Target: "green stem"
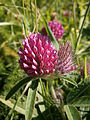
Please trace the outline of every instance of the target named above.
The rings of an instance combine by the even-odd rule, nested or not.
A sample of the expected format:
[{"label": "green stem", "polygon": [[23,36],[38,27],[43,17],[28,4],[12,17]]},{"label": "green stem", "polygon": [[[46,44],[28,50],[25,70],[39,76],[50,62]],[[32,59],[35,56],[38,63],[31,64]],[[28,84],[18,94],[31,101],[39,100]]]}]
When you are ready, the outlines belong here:
[{"label": "green stem", "polygon": [[32,21],[31,32],[33,29],[34,25],[34,21],[32,8],[31,0],[30,1],[30,5],[31,17]]},{"label": "green stem", "polygon": [[74,39],[73,37],[74,49],[76,50],[77,41],[76,40],[76,36],[77,38],[76,33],[76,24],[77,26],[76,17],[76,13],[75,6],[75,2],[74,0],[73,7],[74,19]]},{"label": "green stem", "polygon": [[61,116],[63,120],[66,120],[66,118],[64,110],[64,105],[63,100],[60,101],[62,101],[59,108],[60,108],[60,110]]},{"label": "green stem", "polygon": [[51,90],[51,94],[53,98],[55,101],[56,103],[56,99],[57,99],[55,91],[51,80],[47,81],[49,82],[50,90]]},{"label": "green stem", "polygon": [[85,55],[85,80],[87,77],[87,57]]},{"label": "green stem", "polygon": [[[63,120],[66,120],[66,118],[64,110],[64,103],[62,98],[60,98],[60,106],[59,106],[61,115]],[[53,85],[52,80],[47,81],[49,82],[50,90],[51,90],[51,94],[56,103],[57,104],[57,98]],[[57,105],[57,106],[58,106],[58,105]]]},{"label": "green stem", "polygon": [[35,22],[36,28],[36,32],[38,32],[38,28],[37,17],[37,0],[35,0]]},{"label": "green stem", "polygon": [[86,18],[87,14],[89,10],[90,2],[89,2],[87,6],[87,7],[83,21],[81,26],[79,34],[77,40],[77,44],[76,49],[79,44],[81,39],[81,34],[83,30],[83,28]]},{"label": "green stem", "polygon": [[27,26],[26,19],[26,15],[24,7],[24,0],[22,0],[23,6],[24,19],[25,31],[25,38],[27,35]]}]

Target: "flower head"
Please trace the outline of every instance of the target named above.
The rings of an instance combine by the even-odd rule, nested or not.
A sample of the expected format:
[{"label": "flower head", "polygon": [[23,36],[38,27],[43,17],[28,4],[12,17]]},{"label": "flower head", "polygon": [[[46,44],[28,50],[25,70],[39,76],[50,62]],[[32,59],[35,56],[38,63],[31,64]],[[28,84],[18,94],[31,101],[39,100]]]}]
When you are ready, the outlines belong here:
[{"label": "flower head", "polygon": [[66,44],[60,44],[58,55],[58,59],[56,67],[56,71],[60,74],[63,74],[68,73],[76,69],[77,69],[77,65],[74,65],[73,55],[72,50],[72,48],[69,42],[64,43]]},{"label": "flower head", "polygon": [[71,10],[67,11],[69,10],[64,10],[63,12],[63,16],[72,16],[72,11]]},{"label": "flower head", "polygon": [[[52,21],[48,22],[48,24],[52,31],[55,36],[56,40],[59,40],[57,39],[62,38],[64,31],[63,26],[57,21]],[[46,29],[43,27],[42,29],[42,33],[45,35],[47,35]]]},{"label": "flower head", "polygon": [[66,10],[63,11],[63,16],[68,16],[68,11]]},{"label": "flower head", "polygon": [[19,60],[21,68],[30,76],[40,76],[38,75],[53,73],[55,70],[55,66],[57,62],[57,52],[55,48],[53,47],[51,42],[47,36],[43,36],[39,33],[35,34],[30,34],[30,36],[29,36],[24,40],[23,41],[23,48],[20,48],[19,52],[20,58],[20,60]]}]

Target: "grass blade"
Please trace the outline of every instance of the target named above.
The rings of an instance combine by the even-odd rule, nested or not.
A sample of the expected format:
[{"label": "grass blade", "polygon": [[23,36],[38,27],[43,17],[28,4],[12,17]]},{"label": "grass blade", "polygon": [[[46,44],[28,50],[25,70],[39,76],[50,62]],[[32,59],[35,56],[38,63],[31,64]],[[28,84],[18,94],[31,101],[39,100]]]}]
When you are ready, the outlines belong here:
[{"label": "grass blade", "polygon": [[32,8],[31,0],[30,1],[30,9],[31,13],[30,14],[32,22],[31,25],[31,32],[33,30],[34,24],[34,20]]},{"label": "grass blade", "polygon": [[25,38],[27,35],[27,26],[26,13],[24,7],[25,2],[24,4],[24,2],[26,1],[22,0],[23,8],[24,18],[25,30]]},{"label": "grass blade", "polygon": [[58,42],[57,42],[55,37],[47,23],[44,17],[40,11],[40,13],[44,23],[44,25],[49,36],[52,43],[55,47],[58,51],[59,50],[59,46]]},{"label": "grass blade", "polygon": [[81,32],[82,34],[84,24],[86,19],[87,14],[89,10],[90,5],[90,1],[87,6],[87,7],[84,17],[81,27],[79,33],[77,40],[77,42],[76,49],[78,45],[79,45],[81,37]]}]

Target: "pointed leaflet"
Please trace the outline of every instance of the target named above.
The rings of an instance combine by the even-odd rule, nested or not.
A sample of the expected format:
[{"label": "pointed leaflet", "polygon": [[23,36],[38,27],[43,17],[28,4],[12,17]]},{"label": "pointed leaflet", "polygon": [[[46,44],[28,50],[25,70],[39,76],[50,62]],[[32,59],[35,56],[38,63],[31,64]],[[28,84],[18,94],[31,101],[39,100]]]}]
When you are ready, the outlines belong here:
[{"label": "pointed leaflet", "polygon": [[[14,104],[10,101],[12,100],[8,100],[6,101],[1,95],[0,97],[0,102],[1,102],[6,105],[10,108],[13,109]],[[25,110],[17,105],[15,107],[15,111],[16,111],[21,114],[25,115]]]},{"label": "pointed leaflet", "polygon": [[80,43],[81,38],[82,34],[83,28],[86,18],[87,14],[89,10],[90,5],[90,1],[87,6],[87,8],[83,19],[81,27],[79,33],[77,40],[76,48],[77,50],[77,48]]},{"label": "pointed leaflet", "polygon": [[17,92],[15,91],[17,91],[24,85],[28,82],[32,80],[36,80],[38,78],[34,78],[26,77],[19,82],[10,90],[5,99],[7,100]]},{"label": "pointed leaflet", "polygon": [[90,96],[84,96],[77,98],[72,104],[73,106],[80,107],[90,107]]},{"label": "pointed leaflet", "polygon": [[41,12],[40,10],[40,13],[42,17],[46,30],[49,35],[51,41],[57,50],[59,50],[59,46],[58,42],[57,42],[55,37],[47,23],[44,17]]},{"label": "pointed leaflet", "polygon": [[64,109],[68,118],[68,120],[81,120],[81,119],[80,115],[78,111],[75,107],[67,105],[66,106],[65,104]]},{"label": "pointed leaflet", "polygon": [[32,81],[32,83],[28,91],[28,93],[26,105],[25,118],[25,120],[31,120],[32,119],[32,115],[34,110],[35,100],[36,96],[36,92],[38,84],[38,80],[36,81]]},{"label": "pointed leaflet", "polygon": [[69,104],[74,103],[72,102],[77,101],[75,100],[81,96],[79,95],[82,95],[90,86],[90,77],[86,79],[84,79],[86,80],[77,86],[79,87],[74,87],[76,88],[72,89],[72,91],[68,94],[67,99],[66,99]]},{"label": "pointed leaflet", "polygon": [[73,81],[73,78],[65,77],[64,77],[64,76],[61,78],[69,83],[71,83],[71,84],[76,86],[77,88],[77,84],[74,79]]}]

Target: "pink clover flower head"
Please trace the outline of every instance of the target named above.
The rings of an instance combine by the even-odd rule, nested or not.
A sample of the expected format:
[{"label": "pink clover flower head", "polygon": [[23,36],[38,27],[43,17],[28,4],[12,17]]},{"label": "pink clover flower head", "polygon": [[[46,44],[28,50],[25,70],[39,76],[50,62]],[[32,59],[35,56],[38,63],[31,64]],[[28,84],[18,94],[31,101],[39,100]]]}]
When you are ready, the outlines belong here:
[{"label": "pink clover flower head", "polygon": [[66,10],[63,11],[63,16],[68,16],[68,11]]},{"label": "pink clover flower head", "polygon": [[[51,21],[49,22],[48,23],[48,24],[50,28],[55,36],[56,40],[59,40],[57,39],[62,38],[64,31],[64,29],[62,25],[57,21]],[[42,33],[45,35],[47,35],[46,29],[43,27],[42,29]]]},{"label": "pink clover flower head", "polygon": [[63,44],[60,44],[58,55],[57,65],[56,66],[56,70],[59,74],[63,74],[72,72],[72,71],[77,69],[78,66],[75,64],[74,65],[73,55],[72,48],[69,42],[67,42]]},{"label": "pink clover flower head", "polygon": [[53,73],[55,71],[55,67],[57,62],[57,52],[55,48],[53,46],[50,40],[47,36],[43,36],[39,33],[35,34],[32,33],[32,34],[23,40],[22,45],[23,43],[23,48],[20,48],[19,53],[20,58],[19,62],[22,69],[30,76],[39,76],[45,74]]}]

